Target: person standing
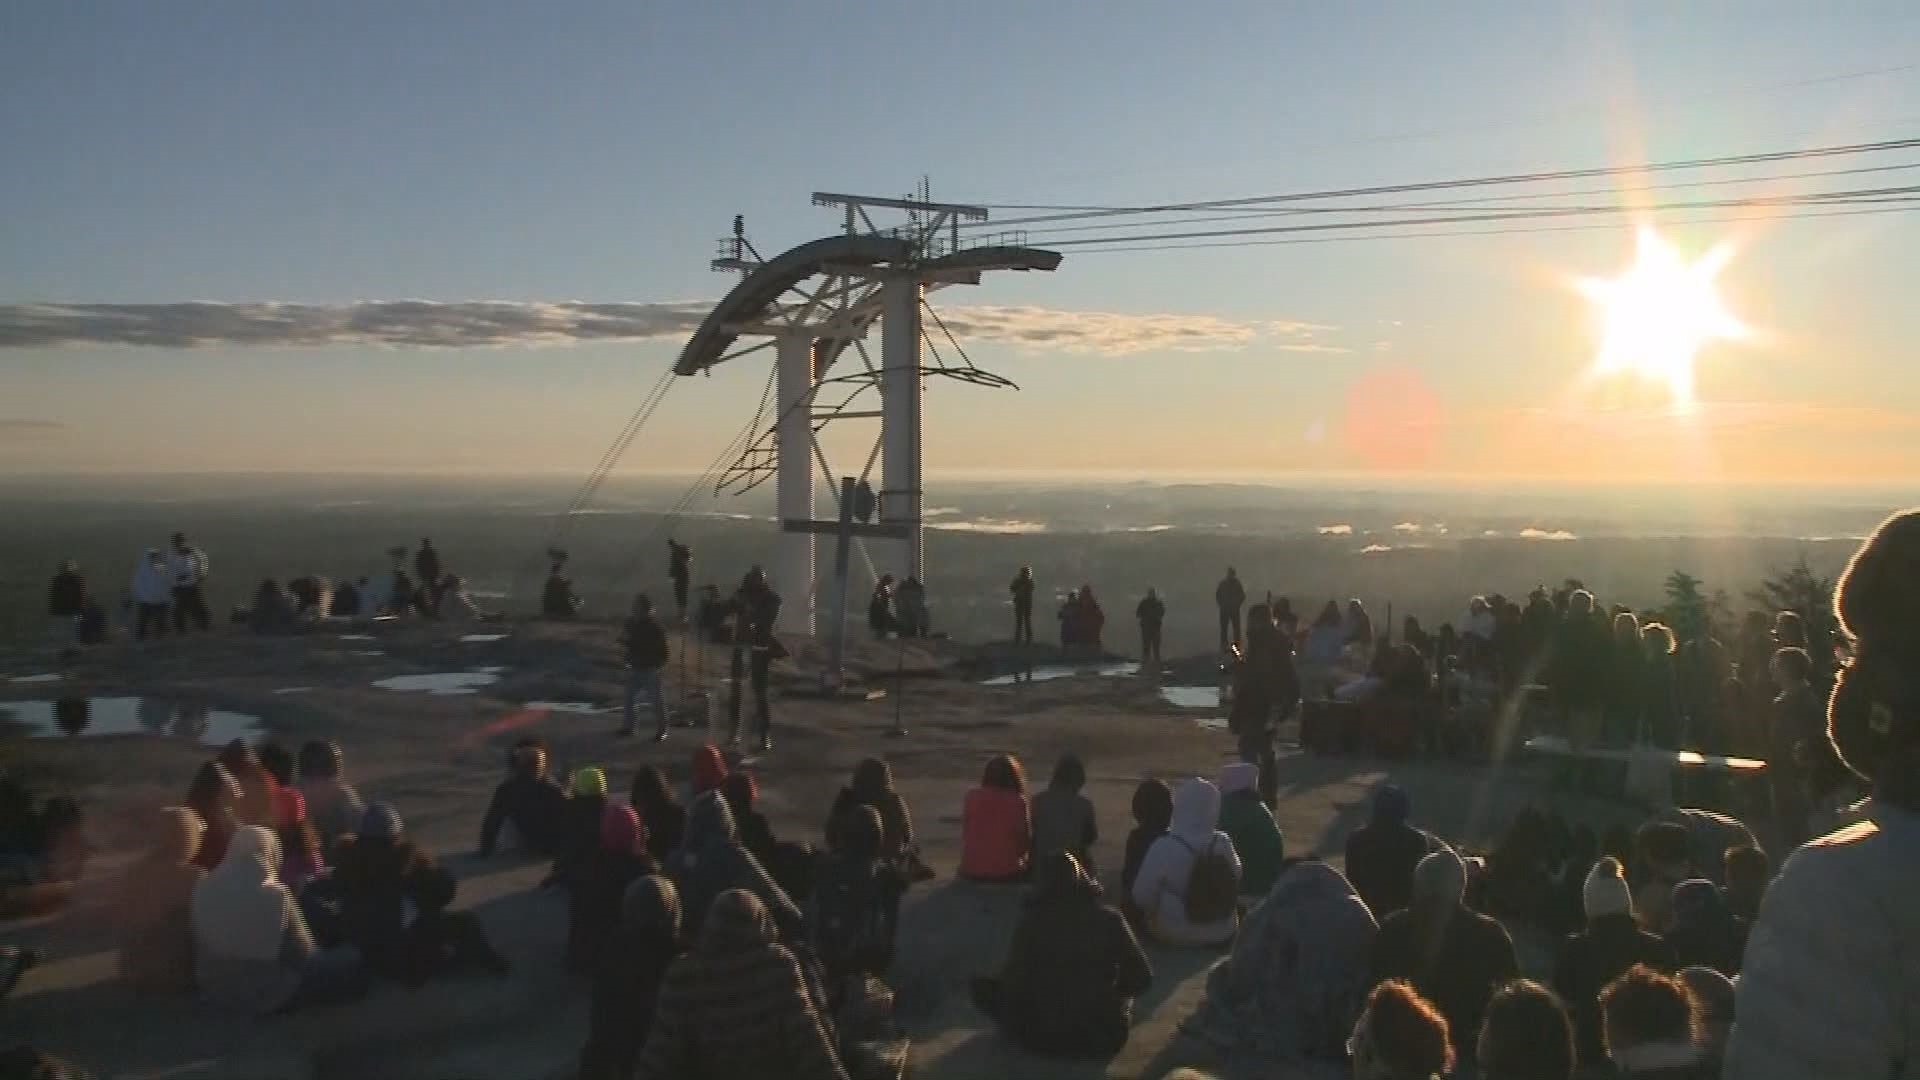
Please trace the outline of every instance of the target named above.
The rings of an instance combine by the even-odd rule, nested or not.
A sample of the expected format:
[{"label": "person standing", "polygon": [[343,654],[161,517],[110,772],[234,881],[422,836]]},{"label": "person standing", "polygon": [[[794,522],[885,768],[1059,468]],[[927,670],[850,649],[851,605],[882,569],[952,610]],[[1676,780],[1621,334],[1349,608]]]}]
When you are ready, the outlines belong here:
[{"label": "person standing", "polygon": [[1141,638],[1141,670],[1157,673],[1164,659],[1162,652],[1162,627],[1165,614],[1165,606],[1151,586],[1146,595],[1138,604],[1136,612]]},{"label": "person standing", "polygon": [[168,604],[173,595],[170,585],[172,578],[165,558],[158,550],[149,548],[136,566],[131,585],[132,600],[135,606],[134,635],[136,640],[145,640],[150,633],[157,637],[164,637],[167,631]]},{"label": "person standing", "polygon": [[1219,613],[1219,651],[1224,655],[1229,644],[1239,644],[1242,640],[1242,608],[1247,596],[1234,568],[1229,567],[1224,578],[1216,585],[1215,598]]},{"label": "person standing", "polygon": [[440,588],[443,569],[439,554],[429,538],[422,538],[420,548],[415,557],[414,564],[420,594],[416,604],[424,615],[432,615],[438,612]]},{"label": "person standing", "polygon": [[688,613],[692,553],[690,547],[668,537],[669,557],[669,577],[672,582],[678,621],[684,626]]},{"label": "person standing", "polygon": [[172,537],[173,553],[168,566],[171,576],[174,629],[181,634],[187,633],[189,621],[204,633],[210,628],[210,618],[203,591],[204,582],[208,573],[208,561],[204,552],[190,544],[183,533],[176,532]]},{"label": "person standing", "polygon": [[1012,581],[1009,588],[1013,603],[1015,624],[1014,643],[1031,645],[1033,641],[1032,612],[1035,583],[1031,566],[1023,566]]},{"label": "person standing", "polygon": [[665,632],[656,619],[650,598],[642,592],[634,601],[633,614],[624,625],[623,638],[629,674],[624,700],[624,726],[619,734],[630,737],[636,733],[635,698],[640,695],[645,695],[656,721],[655,742],[663,742],[668,736],[667,713],[662,684],[662,670],[669,660],[669,650]]},{"label": "person standing", "polygon": [[1774,682],[1779,691],[1771,706],[1768,728],[1766,774],[1770,784],[1775,827],[1786,848],[1796,847],[1807,838],[1810,804],[1808,774],[1818,752],[1831,753],[1826,738],[1826,711],[1824,702],[1811,686],[1812,662],[1804,648],[1786,647],[1777,650],[1770,666]]},{"label": "person standing", "polygon": [[77,639],[78,621],[85,607],[85,582],[75,562],[67,561],[62,564],[51,580],[48,593],[49,641],[55,649],[63,652],[73,647]]},{"label": "person standing", "polygon": [[[761,567],[756,566],[749,571],[744,580],[737,599],[741,609],[741,624],[745,630],[749,657],[749,671],[757,718],[759,752],[764,753],[771,749],[770,726],[771,720],[768,693],[769,672],[772,661],[787,654],[773,633],[782,602],[781,597],[771,588]],[[736,680],[734,713],[737,733],[739,690]]]}]

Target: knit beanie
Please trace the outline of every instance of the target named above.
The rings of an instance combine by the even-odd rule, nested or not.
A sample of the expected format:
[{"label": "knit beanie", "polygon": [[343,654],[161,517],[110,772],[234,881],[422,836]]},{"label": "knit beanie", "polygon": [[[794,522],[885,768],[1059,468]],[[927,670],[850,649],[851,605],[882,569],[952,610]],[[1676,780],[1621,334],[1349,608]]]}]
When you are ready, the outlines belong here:
[{"label": "knit beanie", "polygon": [[1459,902],[1464,895],[1467,881],[1465,864],[1451,848],[1443,846],[1419,860],[1413,873],[1412,896],[1416,906],[1450,906]]},{"label": "knit beanie", "polygon": [[603,770],[596,767],[584,767],[575,771],[572,780],[572,794],[578,798],[604,798],[609,790]]},{"label": "knit beanie", "polygon": [[1589,920],[1616,914],[1633,914],[1633,905],[1631,889],[1625,879],[1622,866],[1617,859],[1609,856],[1597,861],[1585,879],[1583,890],[1583,905],[1585,914]]}]

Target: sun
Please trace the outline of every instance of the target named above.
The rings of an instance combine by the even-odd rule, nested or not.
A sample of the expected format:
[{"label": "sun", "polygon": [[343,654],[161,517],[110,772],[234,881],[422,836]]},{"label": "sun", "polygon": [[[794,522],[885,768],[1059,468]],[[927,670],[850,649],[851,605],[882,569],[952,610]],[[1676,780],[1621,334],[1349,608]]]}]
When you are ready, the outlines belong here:
[{"label": "sun", "polygon": [[1593,368],[1595,375],[1628,374],[1662,383],[1675,404],[1689,406],[1693,399],[1695,359],[1700,349],[1711,341],[1744,339],[1751,331],[1725,308],[1716,291],[1715,278],[1731,259],[1732,248],[1722,243],[1689,264],[1675,247],[1648,225],[1639,229],[1635,263],[1615,279],[1580,279],[1578,289],[1598,307],[1602,322],[1600,344]]}]

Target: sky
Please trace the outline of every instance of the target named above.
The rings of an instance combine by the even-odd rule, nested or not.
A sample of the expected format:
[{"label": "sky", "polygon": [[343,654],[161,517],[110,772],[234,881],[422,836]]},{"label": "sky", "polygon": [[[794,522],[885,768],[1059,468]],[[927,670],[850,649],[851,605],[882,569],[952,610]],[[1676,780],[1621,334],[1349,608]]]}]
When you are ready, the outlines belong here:
[{"label": "sky", "polygon": [[[0,472],[309,471],[587,474],[678,350],[690,325],[735,280],[707,266],[736,212],[766,254],[834,232],[835,214],[809,205],[816,190],[900,195],[928,176],[934,197],[1021,217],[1012,204],[1139,205],[1784,150],[1920,136],[1920,7],[1897,3],[1488,4],[1102,3],[337,3],[309,6],[102,1],[5,6],[0,25]],[[1689,224],[1624,214],[1572,231],[1131,251],[1070,248],[1056,273],[1006,274],[930,296],[976,363],[1018,383],[1016,392],[929,381],[925,465],[932,475],[1083,474],[1127,478],[1452,477],[1475,481],[1874,482],[1920,473],[1920,380],[1912,361],[1915,218],[1890,214]],[[1691,259],[1725,245],[1719,297],[1750,333],[1701,348],[1690,409],[1645,380],[1594,375],[1602,321],[1579,283],[1625,270],[1643,217]],[[676,384],[620,462],[631,472],[700,472],[748,420],[769,372],[764,352]],[[857,471],[875,432],[850,420],[827,429],[839,471]],[[1838,188],[1897,185],[1911,172],[1802,182]],[[1618,190],[1589,197],[1627,206],[1650,196]],[[1840,165],[1920,162],[1913,151]],[[1031,243],[1080,237],[1031,225]]]}]

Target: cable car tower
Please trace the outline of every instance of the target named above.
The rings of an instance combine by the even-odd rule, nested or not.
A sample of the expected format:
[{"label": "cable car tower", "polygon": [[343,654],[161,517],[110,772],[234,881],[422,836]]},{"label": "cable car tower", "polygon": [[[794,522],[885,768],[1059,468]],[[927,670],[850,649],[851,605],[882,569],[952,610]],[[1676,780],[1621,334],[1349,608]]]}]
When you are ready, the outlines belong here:
[{"label": "cable car tower", "polygon": [[[715,306],[684,345],[674,371],[686,377],[767,347],[774,348],[775,419],[720,476],[717,491],[745,492],[772,478],[776,487],[777,517],[783,522],[812,522],[815,531],[784,531],[769,573],[784,596],[782,631],[813,634],[819,585],[814,532],[831,532],[838,514],[822,522],[816,514],[816,475],[838,500],[842,487],[816,436],[828,422],[878,418],[879,432],[856,481],[867,485],[877,458],[882,478],[876,489],[880,524],[902,539],[872,540],[870,556],[880,573],[925,579],[923,531],[922,400],[925,379],[934,375],[990,387],[1013,387],[1010,381],[975,367],[924,299],[929,292],[949,286],[978,284],[985,272],[995,270],[1054,270],[1062,254],[1026,246],[1024,233],[962,233],[961,223],[987,220],[984,207],[932,202],[925,181],[913,197],[889,198],[815,192],[812,204],[843,212],[842,231],[764,259],[748,239],[740,216],[710,266],[742,278]],[[961,363],[949,364],[926,331],[928,314]],[[877,366],[864,341],[876,319],[881,325],[880,362]],[[867,390],[878,391],[878,410],[850,407]],[[882,227],[874,217],[904,216],[906,222]],[[844,362],[849,349],[860,360],[858,369]],[[742,338],[761,339],[736,349]],[[923,346],[936,357],[926,364]]]}]

